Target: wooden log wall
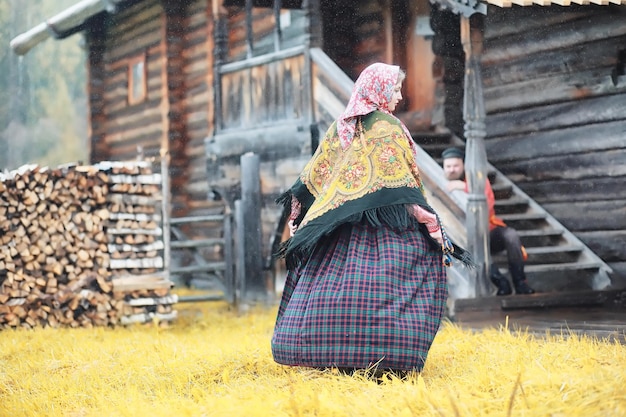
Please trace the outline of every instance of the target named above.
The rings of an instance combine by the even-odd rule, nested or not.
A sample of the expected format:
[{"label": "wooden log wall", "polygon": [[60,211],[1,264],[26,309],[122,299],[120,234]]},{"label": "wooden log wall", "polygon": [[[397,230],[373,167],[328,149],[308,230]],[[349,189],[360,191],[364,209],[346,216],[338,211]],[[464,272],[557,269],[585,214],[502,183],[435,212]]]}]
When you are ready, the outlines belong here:
[{"label": "wooden log wall", "polygon": [[490,161],[573,232],[622,276],[626,275],[626,189],[623,185],[626,180],[626,61],[626,12],[623,8],[610,6],[536,7],[510,9],[490,8],[485,23],[485,47],[483,57],[484,94],[487,113],[487,152]]},{"label": "wooden log wall", "polygon": [[[89,91],[91,115],[92,161],[133,159],[140,149],[145,158],[159,157],[162,148],[169,152],[169,170],[172,198],[172,215],[176,217],[199,214],[213,214],[222,210],[224,206],[209,199],[204,142],[213,130],[213,66],[214,32],[211,1],[207,0],[184,2],[169,0],[143,0],[132,4],[105,19],[91,22],[88,36],[89,54]],[[129,64],[142,56],[145,60],[147,80],[145,98],[135,103],[128,102]]]},{"label": "wooden log wall", "polygon": [[222,122],[227,129],[244,129],[257,128],[263,126],[274,126],[281,122],[304,122],[306,116],[304,99],[306,95],[302,88],[307,83],[302,79],[309,74],[309,70],[304,67],[305,62],[303,54],[266,64],[251,67],[222,75]]},{"label": "wooden log wall", "polygon": [[184,115],[187,143],[185,149],[181,150],[178,164],[186,169],[186,183],[177,184],[178,189],[184,187],[188,199],[175,201],[174,216],[189,214],[211,214],[220,209],[222,204],[217,204],[209,199],[209,188],[207,178],[205,144],[206,138],[212,135],[214,127],[214,80],[213,76],[214,60],[214,24],[210,0],[197,0],[187,4],[183,35],[184,47],[182,54],[186,58],[181,72],[180,67],[171,69],[182,73],[184,78],[184,89],[182,98],[185,102]]},{"label": "wooden log wall", "polygon": [[[276,24],[273,7],[254,7],[252,18],[253,46],[253,56],[263,55],[274,51],[274,32]],[[247,46],[246,17],[245,8],[238,6],[228,7],[227,21],[228,30],[227,63],[245,59],[247,52]],[[281,9],[283,17],[282,37],[280,45],[280,49],[287,49],[291,47],[304,45],[307,39],[308,27],[305,9]]]}]

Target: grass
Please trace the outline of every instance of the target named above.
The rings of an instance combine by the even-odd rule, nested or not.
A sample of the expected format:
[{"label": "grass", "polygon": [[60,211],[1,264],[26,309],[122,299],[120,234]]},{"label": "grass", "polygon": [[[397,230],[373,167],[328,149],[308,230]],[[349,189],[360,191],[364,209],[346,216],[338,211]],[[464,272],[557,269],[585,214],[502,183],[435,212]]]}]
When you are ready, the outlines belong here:
[{"label": "grass", "polygon": [[362,375],[347,376],[302,368],[291,368],[276,364],[271,357],[270,342],[276,308],[260,309],[239,315],[223,303],[178,304],[179,318],[166,329],[155,324],[118,328],[10,330],[0,331],[0,416],[152,416],[334,416],[617,416],[626,416],[626,346],[618,343],[573,335],[549,335],[537,337],[523,331],[490,328],[475,333],[446,322],[435,340],[423,372],[404,381],[389,377],[380,384]]}]

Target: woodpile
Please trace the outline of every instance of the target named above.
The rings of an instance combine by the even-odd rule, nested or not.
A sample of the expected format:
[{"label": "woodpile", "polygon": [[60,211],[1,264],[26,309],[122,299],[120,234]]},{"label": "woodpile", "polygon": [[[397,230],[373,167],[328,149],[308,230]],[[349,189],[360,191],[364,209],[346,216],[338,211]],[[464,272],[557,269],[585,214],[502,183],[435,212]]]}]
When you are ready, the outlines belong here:
[{"label": "woodpile", "polygon": [[163,274],[163,244],[160,212],[161,176],[153,173],[150,162],[104,162],[93,166],[69,165],[53,169],[30,165],[0,176],[0,328],[19,327],[84,327],[173,320],[176,315],[173,305],[177,300],[170,292],[172,284]]}]

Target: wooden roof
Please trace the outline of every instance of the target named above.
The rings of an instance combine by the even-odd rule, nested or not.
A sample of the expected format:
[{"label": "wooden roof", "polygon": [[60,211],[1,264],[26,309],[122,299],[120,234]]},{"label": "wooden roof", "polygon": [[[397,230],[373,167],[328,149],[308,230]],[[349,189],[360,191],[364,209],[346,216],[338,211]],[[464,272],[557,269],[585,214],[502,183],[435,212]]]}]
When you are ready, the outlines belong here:
[{"label": "wooden roof", "polygon": [[458,14],[468,17],[476,13],[487,14],[487,5],[492,5],[504,8],[519,6],[559,6],[563,7],[570,6],[577,6],[592,5],[599,6],[622,5],[626,5],[626,0],[430,0],[432,4],[436,4],[445,9],[448,9]]},{"label": "wooden roof", "polygon": [[500,7],[525,6],[531,6],[535,5],[544,6],[549,6],[556,5],[560,6],[581,5],[626,5],[626,0],[485,0],[486,3]]},{"label": "wooden roof", "polygon": [[75,33],[83,29],[85,24],[89,19],[97,14],[104,12],[114,13],[121,4],[128,0],[82,0],[29,30],[17,36],[11,40],[10,45],[11,49],[18,55],[24,55],[31,49],[38,44],[51,37],[58,39],[62,39]]}]

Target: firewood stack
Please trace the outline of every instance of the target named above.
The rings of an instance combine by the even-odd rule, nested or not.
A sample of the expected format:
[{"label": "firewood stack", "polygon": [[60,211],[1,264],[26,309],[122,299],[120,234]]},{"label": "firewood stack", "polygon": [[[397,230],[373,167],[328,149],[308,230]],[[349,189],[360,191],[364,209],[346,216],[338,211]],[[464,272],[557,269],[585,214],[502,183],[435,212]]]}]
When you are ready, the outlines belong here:
[{"label": "firewood stack", "polygon": [[109,215],[107,232],[109,237],[108,250],[111,256],[112,286],[113,302],[120,318],[122,324],[150,322],[154,321],[165,322],[172,320],[177,316],[173,306],[177,301],[176,295],[169,294],[172,283],[162,275],[163,259],[160,254],[164,247],[161,225],[160,195],[161,175],[152,173],[151,164],[146,162],[137,162],[133,165],[109,162],[100,164],[101,168],[108,167],[111,173],[109,177],[109,192],[107,196]]},{"label": "firewood stack", "polygon": [[[53,169],[30,165],[0,176],[0,328],[19,327],[85,327],[122,324],[141,321],[165,320],[175,317],[172,305],[177,299],[169,294],[171,282],[162,278],[163,261],[157,254],[163,247],[159,213],[160,177],[152,174],[149,163],[102,163],[95,166],[70,165]],[[141,307],[136,299],[149,298]],[[163,312],[163,317],[155,316],[155,312]],[[142,312],[144,320],[137,318]]]}]

